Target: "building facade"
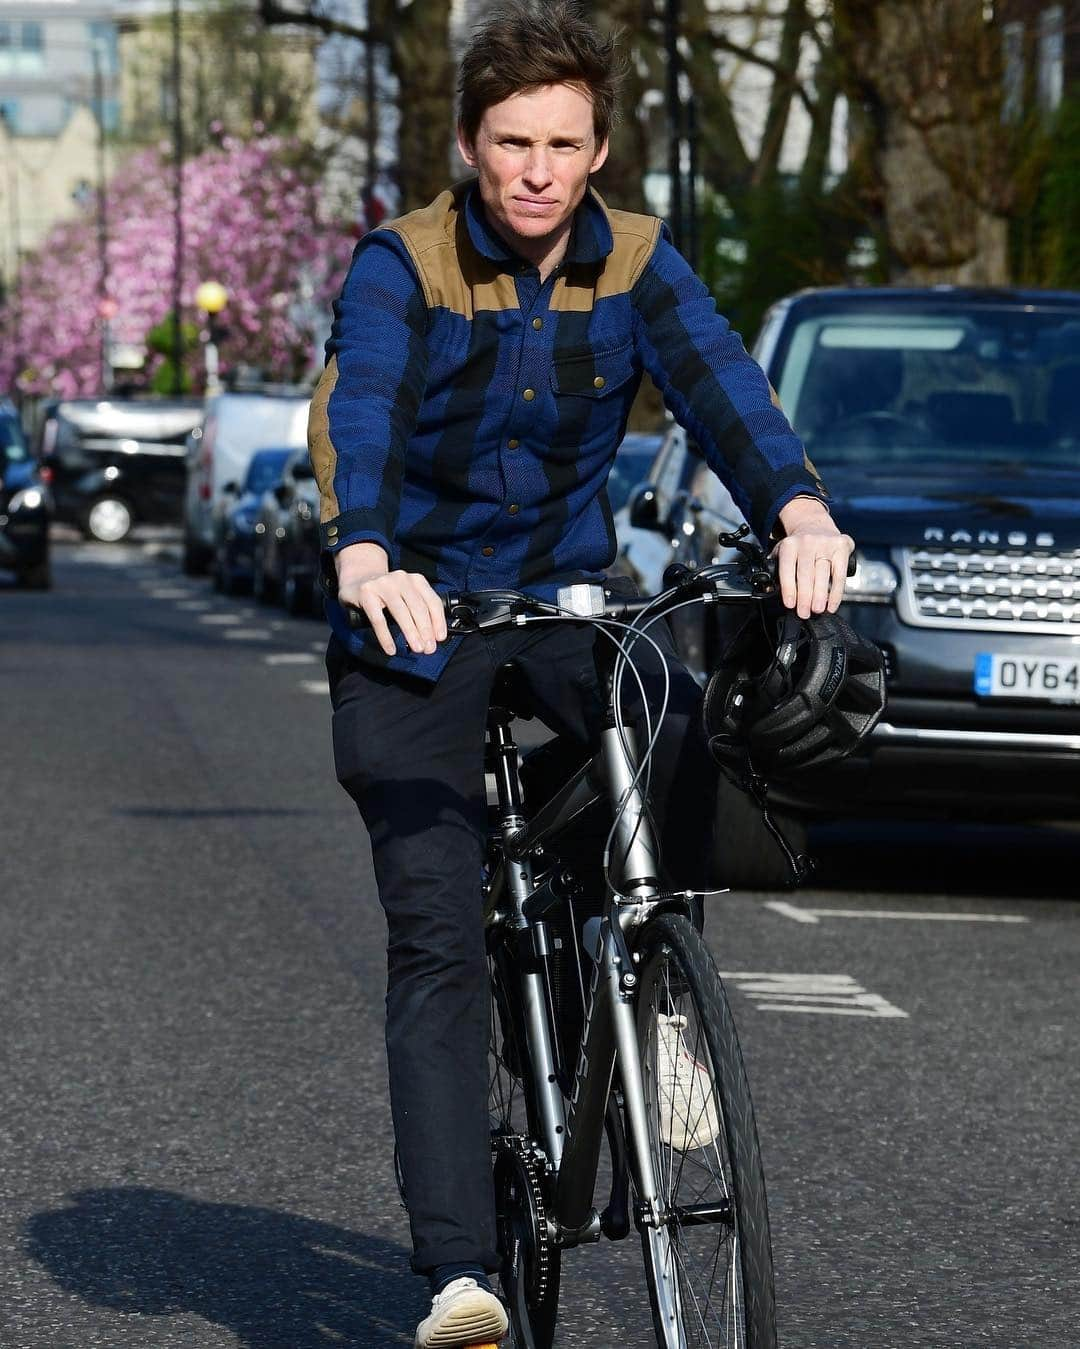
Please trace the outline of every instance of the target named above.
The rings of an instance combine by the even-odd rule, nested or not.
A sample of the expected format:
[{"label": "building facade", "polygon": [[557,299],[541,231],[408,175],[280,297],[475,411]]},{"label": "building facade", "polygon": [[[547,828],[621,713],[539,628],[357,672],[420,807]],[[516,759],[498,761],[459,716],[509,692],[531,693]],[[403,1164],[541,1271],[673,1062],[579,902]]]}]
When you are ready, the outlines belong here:
[{"label": "building facade", "polygon": [[119,126],[118,32],[109,6],[98,0],[0,0],[0,273],[9,281],[22,255],[38,246],[55,222],[76,215],[95,192],[98,178],[111,173],[112,153],[108,140]]}]

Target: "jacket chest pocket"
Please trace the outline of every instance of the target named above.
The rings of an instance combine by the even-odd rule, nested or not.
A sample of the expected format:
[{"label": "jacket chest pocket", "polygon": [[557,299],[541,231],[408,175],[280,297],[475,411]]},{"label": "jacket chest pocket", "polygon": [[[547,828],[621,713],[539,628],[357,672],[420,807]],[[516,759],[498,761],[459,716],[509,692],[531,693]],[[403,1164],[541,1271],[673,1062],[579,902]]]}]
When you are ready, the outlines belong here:
[{"label": "jacket chest pocket", "polygon": [[636,374],[632,343],[627,343],[614,350],[594,352],[588,349],[556,356],[551,369],[550,380],[553,393],[559,398],[600,400],[609,398],[628,383]]}]

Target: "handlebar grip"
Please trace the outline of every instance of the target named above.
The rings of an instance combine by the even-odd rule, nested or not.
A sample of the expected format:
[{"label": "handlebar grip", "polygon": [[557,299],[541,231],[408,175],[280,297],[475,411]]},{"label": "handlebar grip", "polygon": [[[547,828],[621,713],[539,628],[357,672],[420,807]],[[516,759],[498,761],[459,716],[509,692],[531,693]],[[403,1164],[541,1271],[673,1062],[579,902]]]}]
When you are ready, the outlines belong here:
[{"label": "handlebar grip", "polygon": [[370,620],[364,610],[346,602],[339,600],[351,630],[358,631],[370,629]]}]

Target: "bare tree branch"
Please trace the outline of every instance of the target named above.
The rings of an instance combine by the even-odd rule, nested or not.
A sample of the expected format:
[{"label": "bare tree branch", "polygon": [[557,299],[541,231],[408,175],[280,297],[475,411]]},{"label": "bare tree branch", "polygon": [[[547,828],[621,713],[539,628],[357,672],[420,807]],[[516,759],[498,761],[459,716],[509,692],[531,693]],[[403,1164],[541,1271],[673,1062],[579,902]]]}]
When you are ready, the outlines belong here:
[{"label": "bare tree branch", "polygon": [[719,34],[711,32],[705,35],[715,50],[723,51],[736,56],[745,61],[763,68],[771,72],[776,80],[790,87],[794,96],[802,102],[810,116],[814,116],[814,103],[807,91],[803,82],[797,74],[777,61],[771,59],[750,48],[745,47]]},{"label": "bare tree branch", "polygon": [[274,0],[258,0],[258,14],[267,26],[285,25],[315,28],[325,34],[351,38],[364,42],[374,41],[384,43],[388,40],[387,35],[379,32],[368,26],[361,27],[333,18],[310,7],[301,11],[289,9]]}]

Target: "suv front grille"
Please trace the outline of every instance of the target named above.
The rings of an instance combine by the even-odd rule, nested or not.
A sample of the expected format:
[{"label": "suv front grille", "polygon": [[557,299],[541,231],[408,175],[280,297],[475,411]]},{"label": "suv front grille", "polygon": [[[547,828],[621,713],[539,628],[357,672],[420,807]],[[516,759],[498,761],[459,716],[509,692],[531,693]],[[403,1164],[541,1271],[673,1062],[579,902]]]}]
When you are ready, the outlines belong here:
[{"label": "suv front grille", "polygon": [[1080,632],[1080,549],[1069,552],[985,550],[953,546],[949,548],[925,547],[902,550],[901,617],[915,625],[1012,631]]}]

